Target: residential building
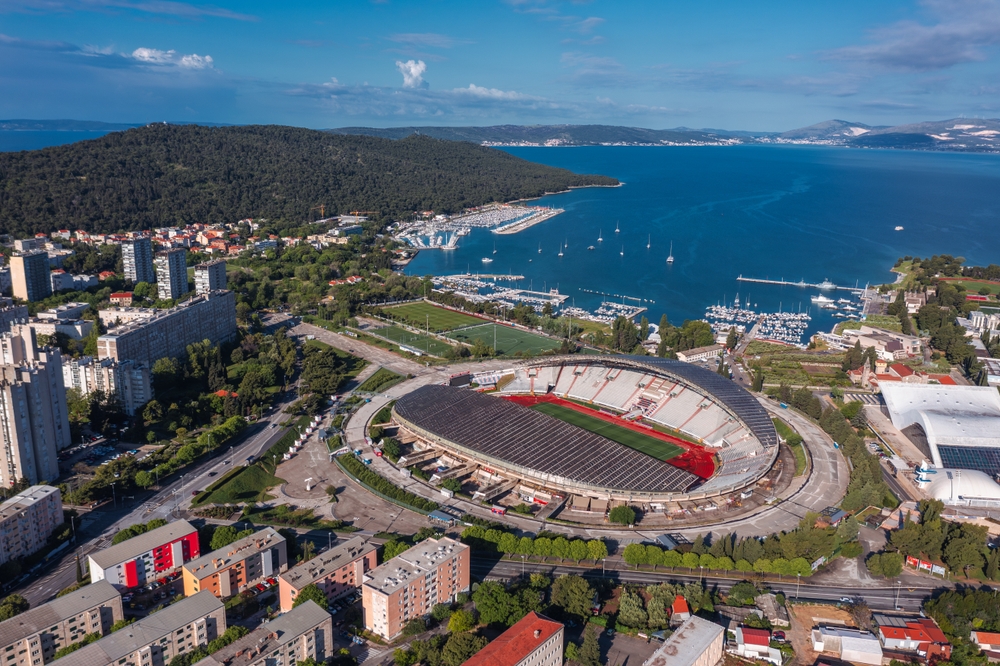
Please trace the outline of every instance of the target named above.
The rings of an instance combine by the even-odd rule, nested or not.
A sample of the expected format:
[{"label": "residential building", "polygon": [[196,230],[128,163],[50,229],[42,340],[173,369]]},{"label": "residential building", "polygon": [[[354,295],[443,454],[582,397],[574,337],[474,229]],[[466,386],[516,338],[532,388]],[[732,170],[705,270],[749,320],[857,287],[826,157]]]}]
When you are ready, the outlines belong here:
[{"label": "residential building", "polygon": [[230,291],[221,291],[193,297],[167,310],[155,310],[130,324],[113,329],[98,339],[98,358],[111,358],[119,361],[132,360],[152,367],[156,360],[166,357],[175,357],[184,355],[189,344],[206,340],[216,345],[232,339],[237,331],[234,294]]},{"label": "residential building", "polygon": [[188,292],[188,284],[186,260],[187,252],[182,248],[175,248],[157,253],[154,261],[156,269],[158,297],[163,300],[176,299]]},{"label": "residential building", "polygon": [[364,580],[365,574],[377,566],[377,549],[375,545],[367,542],[361,537],[354,537],[348,541],[322,553],[311,559],[282,573],[278,578],[280,608],[282,612],[290,611],[298,594],[306,585],[315,584],[326,594],[329,603],[357,590]]},{"label": "residential building", "polygon": [[427,616],[435,604],[452,602],[457,594],[468,591],[470,582],[470,554],[468,546],[447,537],[439,539],[427,539],[371,571],[365,577],[362,592],[365,628],[389,640],[393,639],[401,633],[404,626],[411,619]]},{"label": "residential building", "polygon": [[821,626],[812,630],[811,635],[814,652],[831,652],[837,654],[841,660],[859,664],[868,664],[874,666],[880,666],[882,662],[882,649],[878,639],[871,633],[858,629],[833,626]]},{"label": "residential building", "polygon": [[55,530],[65,523],[60,490],[51,486],[37,485],[27,489],[0,504],[0,564],[32,554],[46,547],[49,538]]},{"label": "residential building", "polygon": [[986,358],[987,359],[980,359],[987,377],[987,381],[990,386],[1000,386],[1000,359]]},{"label": "residential building", "polygon": [[110,295],[109,299],[112,305],[117,306],[129,307],[132,305],[133,297],[133,292],[115,292]]},{"label": "residential building", "polygon": [[125,413],[132,416],[154,397],[149,366],[129,360],[119,362],[112,359],[97,359],[91,356],[84,356],[76,359],[66,358],[62,364],[63,380],[66,389],[77,389],[82,396],[98,391],[102,392],[107,396],[113,396],[120,402]]},{"label": "residential building", "polygon": [[182,569],[184,594],[190,596],[202,590],[208,590],[221,599],[226,599],[287,569],[286,540],[270,526],[260,531],[184,564]]},{"label": "residential building", "polygon": [[671,607],[671,611],[670,624],[674,626],[682,624],[688,620],[691,616],[689,606],[685,598],[680,595],[676,595]]},{"label": "residential building", "polygon": [[772,593],[758,595],[755,599],[755,603],[773,627],[786,627],[790,626],[789,616],[787,610],[783,604],[779,604],[776,595]]},{"label": "residential building", "polygon": [[153,308],[125,306],[120,306],[99,310],[98,315],[101,324],[108,330],[121,326],[139,322],[146,322],[165,311]]},{"label": "residential building", "polygon": [[693,615],[687,619],[650,657],[643,662],[643,666],[715,666],[723,657],[724,629],[719,625]]},{"label": "residential building", "polygon": [[88,563],[92,581],[107,580],[119,589],[143,586],[155,578],[179,568],[187,562],[200,556],[197,530],[186,520],[175,521],[89,555]]},{"label": "residential building", "polygon": [[200,646],[204,646],[224,633],[226,628],[225,610],[222,603],[207,591],[182,600],[119,630],[53,662],[57,665],[60,661],[67,666],[168,666],[174,657],[192,651]]},{"label": "residential building", "polygon": [[564,625],[532,611],[464,663],[463,666],[562,666],[564,649]]},{"label": "residential building", "polygon": [[0,297],[0,334],[8,332],[13,324],[26,322],[30,314],[26,305],[14,305],[12,299]]},{"label": "residential building", "polygon": [[325,610],[311,600],[266,623],[228,646],[197,662],[194,666],[294,666],[310,658],[321,664],[334,654],[334,636],[332,616]]},{"label": "residential building", "polygon": [[82,291],[99,285],[99,276],[82,274],[72,276],[73,282],[72,288],[78,291]]},{"label": "residential building", "polygon": [[89,334],[94,325],[92,321],[81,318],[82,314],[91,307],[89,303],[83,302],[73,302],[38,312],[36,317],[28,320],[28,325],[35,331],[36,335],[44,335],[51,336],[60,333],[72,339],[79,340]]},{"label": "residential building", "polygon": [[42,300],[52,294],[52,290],[47,252],[40,250],[36,250],[16,254],[11,258],[10,263],[13,296],[31,302]]},{"label": "residential building", "polygon": [[920,355],[922,347],[919,337],[876,327],[863,325],[858,329],[844,329],[842,336],[844,345],[853,347],[858,341],[863,349],[874,347],[878,356],[883,359],[890,362]]},{"label": "residential building", "polygon": [[71,302],[56,307],[37,312],[37,318],[44,320],[70,321],[80,319],[85,311],[91,307],[89,303],[85,302]]},{"label": "residential building", "polygon": [[16,239],[14,242],[14,248],[15,252],[26,252],[43,249],[45,244],[44,239],[34,238],[30,238],[26,239]]},{"label": "residential building", "polygon": [[197,293],[202,294],[208,293],[212,291],[223,290],[227,288],[226,261],[222,259],[212,261],[206,262],[196,265],[194,273],[195,277],[195,289]]},{"label": "residential building", "polygon": [[61,269],[50,270],[50,276],[51,290],[53,293],[64,290],[72,290],[74,287],[74,280],[72,275]]},{"label": "residential building", "polygon": [[745,658],[770,662],[776,666],[782,666],[783,660],[780,650],[770,647],[771,634],[769,630],[751,628],[740,626],[734,630],[736,654]]},{"label": "residential building", "polygon": [[124,272],[126,282],[134,284],[140,282],[152,283],[156,281],[156,276],[154,270],[152,244],[150,239],[145,237],[139,237],[121,243]]},{"label": "residential building", "polygon": [[0,655],[5,655],[4,666],[39,666],[52,661],[55,654],[60,648],[80,641],[89,634],[107,635],[114,623],[124,618],[121,596],[113,586],[103,580],[76,590],[0,623]]},{"label": "residential building", "polygon": [[708,346],[696,348],[684,351],[677,352],[677,358],[682,361],[690,363],[707,360],[711,360],[717,358],[724,350],[724,345],[718,344],[714,344]]},{"label": "residential building", "polygon": [[943,632],[931,618],[903,618],[882,616],[886,622],[879,625],[879,638],[885,651],[902,651],[914,653],[925,661],[946,661],[950,659],[951,645]]},{"label": "residential building", "polygon": [[59,477],[58,451],[71,445],[66,397],[61,368],[61,355],[58,349],[48,347],[38,348],[34,330],[25,324],[16,324],[6,333],[0,334],[0,482],[5,488],[24,478],[33,485],[45,480],[55,480]]},{"label": "residential building", "polygon": [[1000,633],[974,630],[970,634],[970,640],[989,656],[991,662],[1000,658]]},{"label": "residential building", "polygon": [[0,294],[7,294],[12,292],[12,280],[10,268],[5,266],[6,267],[0,267]]}]

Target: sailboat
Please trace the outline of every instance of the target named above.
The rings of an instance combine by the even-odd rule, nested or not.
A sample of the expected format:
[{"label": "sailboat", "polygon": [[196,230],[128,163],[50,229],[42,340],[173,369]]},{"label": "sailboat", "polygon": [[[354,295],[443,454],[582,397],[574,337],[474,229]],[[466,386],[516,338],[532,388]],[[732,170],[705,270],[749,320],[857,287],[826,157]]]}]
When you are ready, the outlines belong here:
[{"label": "sailboat", "polygon": [[666,260],[667,265],[668,264],[672,264],[674,261],[674,257],[672,253],[672,242],[671,240],[670,248],[670,252]]},{"label": "sailboat", "polygon": [[564,242],[564,248],[568,248],[568,237]]},{"label": "sailboat", "polygon": [[615,232],[616,234],[620,233],[619,225],[617,221],[616,222],[616,227]]},{"label": "sailboat", "polygon": [[494,247],[493,254],[495,255],[497,253],[496,244],[497,243],[494,243]]},{"label": "sailboat", "polygon": [[540,243],[539,245],[538,252],[539,254],[542,253],[542,249]]},{"label": "sailboat", "polygon": [[651,235],[649,235],[648,238],[647,245],[647,249],[650,249],[651,247]]},{"label": "sailboat", "polygon": [[602,242],[603,242],[602,231],[599,231],[599,235],[598,239],[597,239],[599,243]]},{"label": "sailboat", "polygon": [[624,248],[622,245],[622,250],[620,252],[620,256],[624,256]]},{"label": "sailboat", "polygon": [[564,256],[563,247],[561,246],[559,246],[559,251],[557,256],[561,257]]}]

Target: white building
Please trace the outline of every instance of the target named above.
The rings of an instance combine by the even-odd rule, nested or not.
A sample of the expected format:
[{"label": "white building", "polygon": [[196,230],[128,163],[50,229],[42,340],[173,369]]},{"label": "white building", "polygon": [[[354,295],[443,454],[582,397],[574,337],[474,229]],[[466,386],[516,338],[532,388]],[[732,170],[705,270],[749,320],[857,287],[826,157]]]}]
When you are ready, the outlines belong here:
[{"label": "white building", "polygon": [[194,273],[195,277],[195,289],[198,294],[203,294],[217,290],[223,290],[227,288],[226,261],[222,259],[211,261],[196,265]]},{"label": "white building", "polygon": [[64,523],[64,517],[60,491],[55,487],[44,485],[37,485],[29,488],[0,504],[0,564],[29,555],[47,546],[48,539],[55,530]]},{"label": "white building", "polygon": [[133,415],[153,398],[150,368],[144,364],[129,360],[118,362],[112,359],[96,359],[90,356],[85,356],[77,359],[64,359],[62,367],[64,385],[67,389],[77,389],[83,396],[99,390],[108,396],[114,395],[121,403],[126,414]]},{"label": "white building", "polygon": [[882,662],[882,647],[877,637],[870,633],[858,629],[843,627],[821,626],[812,630],[813,649],[817,652],[831,652],[837,654],[841,660],[859,664],[868,664],[874,666],[880,666]]},{"label": "white building", "polygon": [[715,666],[723,657],[724,628],[719,625],[693,615],[685,621],[650,657],[643,662],[643,666]]},{"label": "white building", "polygon": [[186,258],[187,252],[181,247],[156,253],[155,261],[156,270],[158,295],[161,300],[177,299],[188,291],[188,284]]},{"label": "white building", "polygon": [[156,278],[154,270],[153,256],[151,240],[145,236],[122,242],[122,252],[125,281],[134,284],[139,282],[154,283]]}]

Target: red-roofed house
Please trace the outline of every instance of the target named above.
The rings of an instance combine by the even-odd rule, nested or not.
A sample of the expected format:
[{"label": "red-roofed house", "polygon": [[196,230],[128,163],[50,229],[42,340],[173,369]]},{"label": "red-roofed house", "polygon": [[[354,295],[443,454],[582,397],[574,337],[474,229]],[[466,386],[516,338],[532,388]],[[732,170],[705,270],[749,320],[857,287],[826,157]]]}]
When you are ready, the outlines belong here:
[{"label": "red-roofed house", "polygon": [[564,626],[560,623],[534,612],[531,612],[464,663],[463,666],[561,666],[563,662],[564,640]]},{"label": "red-roofed house", "polygon": [[118,292],[110,294],[109,301],[114,305],[128,307],[132,305],[133,297],[133,292]]},{"label": "red-roofed house", "polygon": [[1000,633],[980,631],[971,631],[970,638],[973,643],[977,644],[979,648],[987,654],[992,662],[1000,657]]},{"label": "red-roofed house", "polygon": [[691,617],[689,606],[685,598],[680,595],[676,595],[675,599],[671,607],[671,615],[670,622],[671,626],[675,626],[681,624]]},{"label": "red-roofed house", "polygon": [[777,666],[781,666],[782,660],[780,651],[775,649],[773,651],[770,647],[771,634],[769,630],[751,628],[740,626],[735,629],[736,649],[738,655],[748,658],[772,662]]},{"label": "red-roofed house", "polygon": [[950,643],[942,631],[932,619],[924,618],[917,620],[908,620],[905,627],[889,626],[879,626],[879,637],[885,650],[900,650],[916,652],[919,656],[929,661],[946,660],[950,659],[951,649]]},{"label": "red-roofed house", "polygon": [[113,271],[103,271],[98,274],[99,280],[103,281],[112,278],[116,277],[116,273]]},{"label": "red-roofed house", "polygon": [[943,385],[957,385],[954,379],[949,375],[931,374],[933,375],[929,375],[929,379],[937,382]]}]

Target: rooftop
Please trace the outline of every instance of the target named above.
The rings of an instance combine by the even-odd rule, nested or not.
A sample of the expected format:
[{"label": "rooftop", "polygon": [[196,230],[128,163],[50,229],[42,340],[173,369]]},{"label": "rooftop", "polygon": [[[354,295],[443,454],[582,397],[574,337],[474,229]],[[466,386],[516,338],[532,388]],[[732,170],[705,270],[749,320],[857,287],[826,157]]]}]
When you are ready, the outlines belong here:
[{"label": "rooftop", "polygon": [[430,538],[423,541],[367,573],[364,584],[388,595],[407,585],[417,578],[434,569],[443,561],[454,556],[470,547],[448,537],[443,537],[437,540]]},{"label": "rooftop", "polygon": [[17,641],[45,630],[64,620],[75,616],[91,608],[107,604],[120,597],[115,587],[106,581],[98,581],[18,615],[0,623],[0,645],[5,646],[10,645]]},{"label": "rooftop", "polygon": [[223,610],[223,604],[211,592],[204,590],[184,599],[74,652],[65,658],[57,660],[75,666],[106,666],[126,657],[140,649],[158,642],[178,630],[214,612]]},{"label": "rooftop", "polygon": [[45,485],[37,485],[28,488],[20,493],[0,504],[0,519],[4,519],[25,508],[42,500],[55,493],[59,493],[58,489],[54,487]]},{"label": "rooftop", "polygon": [[550,619],[535,612],[529,612],[528,614],[464,663],[463,666],[516,666],[541,645],[563,629],[563,624]]},{"label": "rooftop", "polygon": [[880,626],[880,631],[885,638],[904,639],[922,642],[943,643],[949,642],[943,632],[930,618],[923,619],[907,621],[903,627],[893,626]]},{"label": "rooftop", "polygon": [[299,590],[375,550],[376,546],[367,542],[361,537],[354,537],[348,541],[322,553],[308,561],[285,571],[279,577],[295,589]]},{"label": "rooftop", "polygon": [[271,527],[267,527],[260,531],[186,563],[182,567],[200,581],[215,573],[219,570],[245,560],[249,557],[271,548],[278,544],[284,544],[286,540]]},{"label": "rooftop", "polygon": [[324,622],[332,620],[330,614],[313,601],[309,600],[259,627],[226,647],[195,663],[195,666],[246,666],[257,660],[261,655],[270,653],[303,635]]},{"label": "rooftop", "polygon": [[719,625],[695,616],[687,620],[644,662],[642,666],[691,666],[698,661],[708,646],[717,640],[721,640],[724,629]]},{"label": "rooftop", "polygon": [[947,444],[961,446],[1000,446],[1000,395],[994,387],[906,384],[883,386],[882,393],[894,426],[903,429],[914,424],[920,425],[932,445]]},{"label": "rooftop", "polygon": [[192,533],[196,533],[196,529],[185,520],[178,520],[170,523],[89,555],[90,559],[103,569],[137,557],[159,546],[176,541],[182,537]]},{"label": "rooftop", "polygon": [[744,627],[740,627],[739,630],[743,639],[743,643],[753,645],[769,646],[771,633],[767,630]]}]

